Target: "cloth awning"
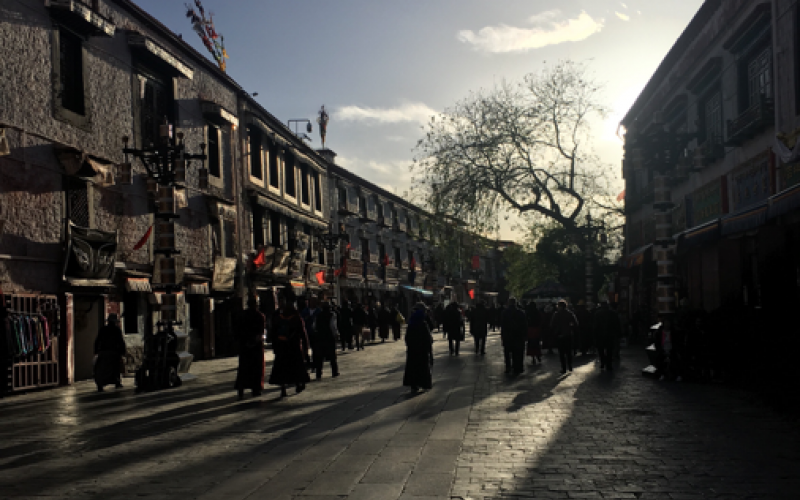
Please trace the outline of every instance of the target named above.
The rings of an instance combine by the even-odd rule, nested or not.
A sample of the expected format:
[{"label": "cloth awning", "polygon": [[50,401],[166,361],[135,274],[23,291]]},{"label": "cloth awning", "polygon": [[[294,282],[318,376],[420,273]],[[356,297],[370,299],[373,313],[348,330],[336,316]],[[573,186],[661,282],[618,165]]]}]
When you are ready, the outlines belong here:
[{"label": "cloth awning", "polygon": [[151,293],[152,289],[148,278],[143,278],[129,277],[125,279],[125,287],[126,291],[131,292],[136,292]]},{"label": "cloth awning", "polygon": [[800,184],[797,184],[769,198],[769,208],[767,218],[770,219],[783,215],[793,210],[800,208]]},{"label": "cloth awning", "polygon": [[746,231],[750,231],[758,228],[766,223],[769,206],[766,201],[754,206],[723,218],[719,221],[721,226],[720,231],[721,235],[725,236]]},{"label": "cloth awning", "polygon": [[268,197],[254,190],[250,190],[249,194],[253,203],[266,209],[272,211],[282,214],[287,217],[319,229],[328,229],[328,223],[324,221],[313,218],[309,215],[303,214],[298,211]]},{"label": "cloth awning", "polygon": [[210,293],[209,289],[209,285],[206,281],[202,283],[188,283],[186,287],[186,291],[187,295],[207,295]]},{"label": "cloth awning", "polygon": [[720,237],[720,228],[719,219],[715,219],[698,226],[687,230],[681,233],[677,237],[677,245],[676,254],[685,254],[690,250],[706,244],[717,241]]}]

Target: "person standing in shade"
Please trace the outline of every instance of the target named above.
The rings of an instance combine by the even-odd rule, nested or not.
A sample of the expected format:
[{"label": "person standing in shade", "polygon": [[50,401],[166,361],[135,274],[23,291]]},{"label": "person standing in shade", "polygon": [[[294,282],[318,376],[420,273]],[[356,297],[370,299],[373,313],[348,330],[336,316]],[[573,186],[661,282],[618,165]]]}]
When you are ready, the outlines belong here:
[{"label": "person standing in shade", "polygon": [[276,313],[273,323],[273,340],[274,358],[273,367],[269,381],[270,385],[279,385],[281,389],[281,397],[286,397],[286,385],[295,385],[297,394],[305,389],[306,383],[310,381],[306,367],[306,361],[308,357],[309,344],[303,320],[293,304],[293,297],[281,301],[282,307]]},{"label": "person standing in shade", "polygon": [[603,301],[594,316],[593,329],[596,344],[599,352],[600,364],[600,370],[613,371],[613,358],[614,350],[622,331],[619,318],[615,311],[609,306],[608,302]]},{"label": "person standing in shade", "polygon": [[94,351],[96,358],[94,366],[94,378],[98,391],[103,393],[105,385],[114,384],[116,388],[123,388],[120,377],[121,359],[126,353],[126,346],[122,331],[119,326],[118,315],[113,313],[108,315],[107,323],[99,329],[94,345]]},{"label": "person standing in shade", "polygon": [[239,399],[243,399],[245,390],[250,389],[254,397],[260,396],[263,389],[265,365],[263,338],[266,322],[265,317],[258,309],[257,299],[253,296],[249,296],[247,303],[248,307],[242,314],[238,331],[239,353],[239,362],[235,384]]},{"label": "person standing in shade", "polygon": [[[437,331],[441,328],[444,322],[445,314],[445,309],[443,303],[439,302],[435,308],[434,313],[434,318],[436,323],[436,327]],[[444,335],[446,338],[446,333]]]},{"label": "person standing in shade", "polygon": [[540,334],[540,329],[542,322],[541,314],[535,302],[532,299],[527,305],[525,311],[528,325],[527,348],[527,355],[531,357],[534,365],[537,361],[541,363],[542,351],[541,353]]},{"label": "person standing in shade", "polygon": [[348,348],[352,350],[353,346],[352,340],[353,338],[353,333],[352,310],[349,303],[346,299],[343,299],[337,317],[337,326],[340,334],[341,348],[343,352]]},{"label": "person standing in shade", "polygon": [[[405,320],[396,303],[390,310],[390,323],[392,331],[393,339],[396,341],[400,340],[401,336],[401,326],[404,324]],[[430,323],[429,326],[430,329]]]},{"label": "person standing in shade", "polygon": [[315,328],[317,339],[317,343],[314,349],[314,361],[316,372],[316,380],[322,379],[323,362],[327,359],[330,363],[333,378],[339,376],[336,348],[336,341],[339,334],[337,324],[337,317],[327,302],[323,302],[321,309],[315,320]]},{"label": "person standing in shade", "polygon": [[445,334],[448,339],[450,355],[458,356],[459,354],[460,343],[463,339],[463,330],[462,313],[457,303],[453,300],[445,309],[443,326]]},{"label": "person standing in shade", "polygon": [[574,314],[568,310],[566,301],[562,300],[558,302],[557,309],[553,315],[550,326],[553,335],[556,339],[557,346],[561,363],[561,373],[572,372],[573,346],[573,336],[578,327],[578,321]]},{"label": "person standing in shade", "polygon": [[[307,305],[300,310],[301,318],[303,319],[312,355],[309,368],[312,368],[316,366],[314,358],[316,357],[316,344],[317,336],[315,328],[315,323],[316,317],[320,312],[318,300],[314,295],[307,301]],[[306,303],[304,299],[302,303]]]},{"label": "person standing in shade", "polygon": [[378,303],[378,329],[381,342],[385,342],[389,337],[390,330],[391,326],[391,310],[385,302],[382,304]]},{"label": "person standing in shade", "polygon": [[364,341],[367,334],[363,333],[367,322],[367,314],[365,310],[365,305],[354,303],[352,316],[353,320],[353,334],[356,344],[356,350],[364,350]]},{"label": "person standing in shade", "polygon": [[409,318],[405,341],[407,346],[407,356],[403,381],[403,386],[409,386],[415,392],[421,388],[429,390],[432,386],[432,376],[433,356],[432,347],[433,339],[425,317],[425,305],[420,302],[415,305]]},{"label": "person standing in shade", "polygon": [[380,309],[380,303],[375,304],[371,303],[366,307],[367,319],[367,323],[369,330],[369,337],[371,342],[374,342],[376,339],[376,331],[378,327],[378,312]]},{"label": "person standing in shade", "polygon": [[505,373],[508,374],[518,375],[524,372],[524,364],[525,342],[527,338],[527,319],[524,311],[517,307],[517,303],[516,298],[512,297],[508,299],[506,310],[503,311],[500,323],[501,333],[501,337],[504,349],[504,354],[506,369]]},{"label": "person standing in shade", "polygon": [[470,332],[474,339],[475,347],[475,354],[485,355],[485,346],[488,333],[488,311],[483,300],[481,300],[473,309],[470,316]]}]

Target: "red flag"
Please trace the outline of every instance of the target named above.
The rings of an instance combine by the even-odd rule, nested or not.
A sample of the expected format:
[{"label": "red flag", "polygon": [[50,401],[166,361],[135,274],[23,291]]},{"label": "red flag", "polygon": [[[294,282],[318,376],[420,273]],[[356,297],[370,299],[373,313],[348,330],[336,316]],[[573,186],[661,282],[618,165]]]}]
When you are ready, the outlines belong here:
[{"label": "red flag", "polygon": [[324,271],[320,271],[314,274],[318,282],[318,284],[325,284],[325,281],[324,276],[325,272]]},{"label": "red flag", "polygon": [[384,254],[383,258],[383,262],[384,266],[388,266],[390,264],[390,260],[389,259],[388,254]]},{"label": "red flag", "polygon": [[151,225],[146,232],[133,248],[133,250],[138,250],[143,247],[148,240],[151,234],[153,226]]},{"label": "red flag", "polygon": [[472,258],[472,269],[479,269],[480,267],[480,258],[478,255],[474,255]]},{"label": "red flag", "polygon": [[253,261],[253,264],[257,267],[263,267],[266,263],[265,252],[265,248],[262,247],[259,252],[258,254]]},{"label": "red flag", "polygon": [[475,291],[473,290],[469,290],[469,297],[474,300],[475,296]]},{"label": "red flag", "polygon": [[342,269],[340,268],[341,269],[336,269],[334,272],[334,277],[338,277],[342,273]]}]

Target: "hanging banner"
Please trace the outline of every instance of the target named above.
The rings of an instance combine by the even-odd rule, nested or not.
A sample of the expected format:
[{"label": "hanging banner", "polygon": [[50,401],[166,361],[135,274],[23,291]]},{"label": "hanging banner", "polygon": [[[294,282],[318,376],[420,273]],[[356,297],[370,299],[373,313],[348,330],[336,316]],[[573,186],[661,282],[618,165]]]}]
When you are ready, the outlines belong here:
[{"label": "hanging banner", "polygon": [[111,281],[113,277],[118,238],[117,232],[106,232],[77,226],[69,221],[67,239],[68,243],[63,273],[63,278],[99,280]]},{"label": "hanging banner", "polygon": [[212,290],[216,291],[229,292],[234,290],[234,282],[236,267],[236,258],[229,258],[215,257],[214,262],[214,271],[212,283]]}]

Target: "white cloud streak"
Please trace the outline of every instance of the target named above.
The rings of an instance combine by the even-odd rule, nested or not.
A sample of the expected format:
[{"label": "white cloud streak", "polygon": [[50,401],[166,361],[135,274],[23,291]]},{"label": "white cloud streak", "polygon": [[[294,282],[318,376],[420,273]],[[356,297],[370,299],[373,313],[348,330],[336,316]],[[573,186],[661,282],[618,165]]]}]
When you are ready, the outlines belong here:
[{"label": "white cloud streak", "polygon": [[630,19],[630,17],[628,15],[618,12],[615,11],[616,16],[620,19],[624,21],[629,21]]},{"label": "white cloud streak", "polygon": [[388,124],[411,122],[415,122],[424,124],[428,122],[431,116],[436,114],[436,111],[422,103],[405,103],[399,106],[391,108],[377,108],[354,106],[355,105],[341,107],[334,112],[335,119],[343,121],[364,121]]},{"label": "white cloud streak", "polygon": [[504,25],[483,27],[477,33],[470,30],[463,30],[458,32],[457,39],[472,46],[477,51],[488,53],[524,52],[548,46],[569,42],[581,41],[602,30],[604,23],[603,19],[594,19],[583,10],[577,18],[561,20],[561,12],[557,10],[550,10],[528,18],[528,23],[533,27],[525,28]]}]

